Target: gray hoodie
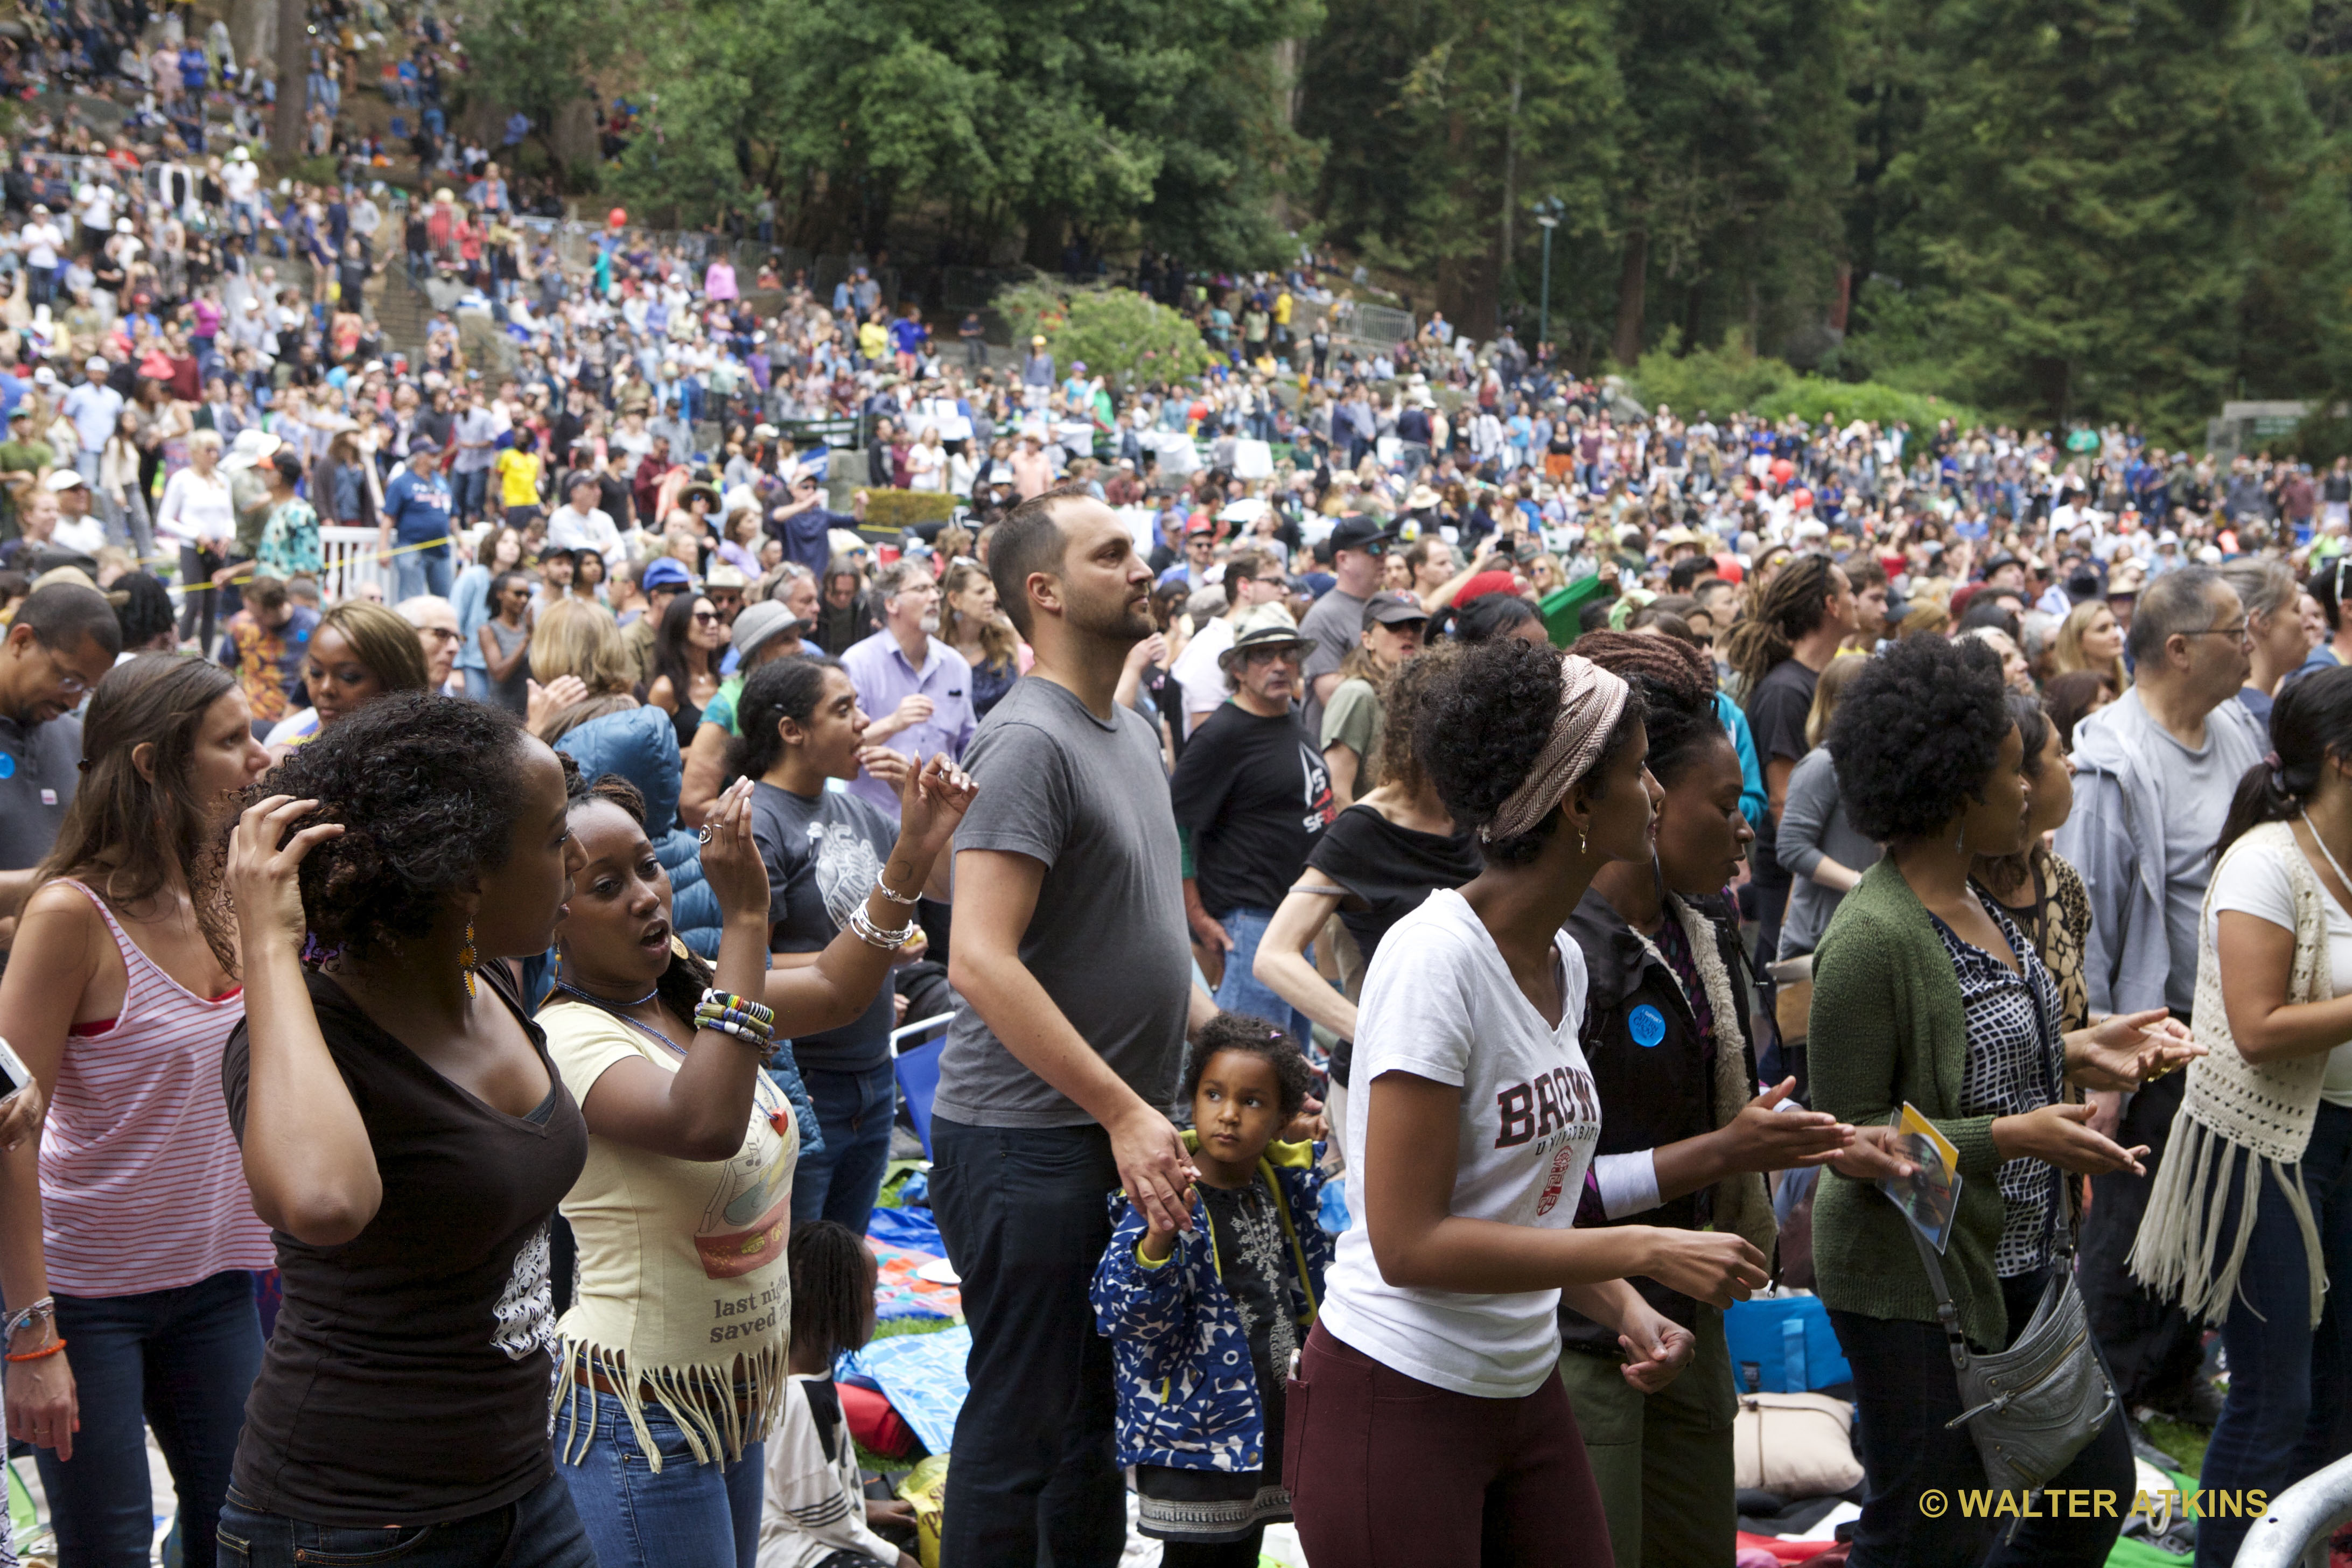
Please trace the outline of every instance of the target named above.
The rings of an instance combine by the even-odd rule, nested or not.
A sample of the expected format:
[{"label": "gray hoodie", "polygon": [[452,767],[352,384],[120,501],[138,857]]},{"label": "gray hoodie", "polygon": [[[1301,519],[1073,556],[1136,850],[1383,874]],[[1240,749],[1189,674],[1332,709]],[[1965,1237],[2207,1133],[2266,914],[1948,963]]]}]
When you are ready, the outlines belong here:
[{"label": "gray hoodie", "polygon": [[[2179,771],[2186,752],[2149,714],[2136,689],[2077,725],[2074,811],[2056,835],[2055,849],[2081,873],[2094,914],[2084,957],[2089,1008],[2094,1016],[2159,1006],[2188,1012],[2194,992],[2196,911],[2210,875],[2210,855],[2239,777],[2262,757],[2265,745],[2262,726],[2241,703],[2226,700],[2208,716],[2202,782],[2191,783]],[[2175,847],[2168,839],[2167,785],[2195,789],[2194,799],[2175,802],[2171,821],[2195,817],[2200,842]]]}]

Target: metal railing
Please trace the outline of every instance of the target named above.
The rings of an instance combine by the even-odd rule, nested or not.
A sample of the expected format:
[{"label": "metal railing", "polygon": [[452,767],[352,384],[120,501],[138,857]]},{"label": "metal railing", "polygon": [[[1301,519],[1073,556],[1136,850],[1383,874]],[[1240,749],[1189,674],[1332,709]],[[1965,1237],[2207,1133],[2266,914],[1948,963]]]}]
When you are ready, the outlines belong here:
[{"label": "metal railing", "polygon": [[2305,1478],[2270,1502],[2267,1512],[2249,1529],[2236,1559],[2237,1568],[2328,1568],[2330,1540],[2338,1530],[2352,1522],[2352,1458],[2347,1458]]}]

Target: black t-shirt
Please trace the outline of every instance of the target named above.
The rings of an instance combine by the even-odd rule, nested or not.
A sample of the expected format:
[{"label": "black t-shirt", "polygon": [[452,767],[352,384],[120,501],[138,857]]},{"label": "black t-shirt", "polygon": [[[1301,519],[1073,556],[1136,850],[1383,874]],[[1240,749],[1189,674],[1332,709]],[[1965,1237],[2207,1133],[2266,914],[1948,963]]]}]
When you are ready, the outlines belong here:
[{"label": "black t-shirt", "polygon": [[[520,1499],[553,1474],[548,1429],[557,1349],[549,1268],[549,1219],[585,1164],[585,1122],[499,964],[478,971],[490,991],[517,1015],[547,1070],[552,1091],[537,1116],[508,1116],[449,1081],[364,1015],[330,976],[307,977],[320,1032],[365,1124],[383,1183],[382,1205],[364,1231],[341,1247],[313,1247],[280,1232],[273,1237],[283,1278],[284,1300],[248,1401],[231,1480],[252,1508],[314,1523],[353,1527],[411,1526],[467,1518]],[[247,1026],[239,1022],[226,1043],[221,1076],[233,1129],[243,1137],[249,1066]]]},{"label": "black t-shirt", "polygon": [[1465,829],[1445,837],[1397,826],[1371,806],[1358,803],[1339,813],[1328,830],[1315,839],[1306,864],[1324,873],[1368,906],[1360,911],[1342,903],[1337,912],[1368,964],[1381,940],[1394,924],[1421,905],[1434,888],[1457,888],[1476,876],[1483,866],[1472,831]]},{"label": "black t-shirt", "polygon": [[[814,797],[802,796],[764,783],[754,784],[751,804],[754,834],[771,886],[771,951],[793,953],[820,952],[846,927],[852,911],[865,905],[898,837],[898,828],[870,802],[844,791],[825,790]],[[862,1072],[889,1060],[888,1037],[895,1019],[891,986],[884,984],[859,1018],[830,1031],[793,1038],[793,1055],[799,1068]]]},{"label": "black t-shirt", "polygon": [[1271,910],[1279,905],[1306,863],[1308,851],[1335,815],[1328,767],[1305,729],[1291,712],[1262,718],[1228,700],[1193,732],[1171,779],[1171,802],[1177,825],[1194,832],[1195,877],[1202,906],[1219,920],[1236,907]]},{"label": "black t-shirt", "polygon": [[[1745,703],[1760,769],[1768,771],[1772,760],[1801,761],[1810,749],[1805,732],[1819,674],[1793,658],[1777,663],[1758,684]],[[1755,879],[1765,887],[1786,887],[1790,879],[1771,851],[1777,837],[1776,826],[1768,811],[1756,826]]]}]

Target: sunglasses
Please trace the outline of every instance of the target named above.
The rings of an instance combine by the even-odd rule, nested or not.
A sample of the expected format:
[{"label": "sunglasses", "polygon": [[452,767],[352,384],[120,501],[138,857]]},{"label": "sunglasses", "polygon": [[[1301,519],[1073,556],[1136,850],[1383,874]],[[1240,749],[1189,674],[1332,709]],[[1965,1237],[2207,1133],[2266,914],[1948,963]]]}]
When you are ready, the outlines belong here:
[{"label": "sunglasses", "polygon": [[698,625],[708,625],[715,623],[720,618],[716,611],[695,611],[690,613],[692,620]]}]

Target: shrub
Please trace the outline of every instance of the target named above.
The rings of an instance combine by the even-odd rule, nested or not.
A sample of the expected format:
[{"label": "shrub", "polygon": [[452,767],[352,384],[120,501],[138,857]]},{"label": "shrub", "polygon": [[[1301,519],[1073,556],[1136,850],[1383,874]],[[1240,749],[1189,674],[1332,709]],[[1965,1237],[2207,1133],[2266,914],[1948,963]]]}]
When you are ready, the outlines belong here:
[{"label": "shrub", "polygon": [[1679,331],[1670,328],[1658,347],[1643,354],[1629,377],[1633,396],[1650,408],[1664,402],[1687,419],[1703,408],[1718,416],[1738,410],[1755,408],[1764,400],[1798,381],[1798,372],[1779,359],[1757,355],[1743,331],[1728,331],[1719,347],[1679,353]]},{"label": "shrub", "polygon": [[867,529],[884,531],[893,535],[908,527],[948,521],[957,502],[953,496],[941,492],[884,489],[868,490],[864,524]]},{"label": "shrub", "polygon": [[1025,356],[1031,336],[1043,334],[1061,374],[1078,362],[1118,385],[1139,379],[1191,378],[1206,372],[1213,358],[1190,319],[1130,289],[1103,287],[1077,287],[1041,279],[1001,292],[992,302],[1011,325],[1015,350]]},{"label": "shrub", "polygon": [[1953,419],[1961,429],[1985,421],[1979,410],[1948,398],[1906,391],[1874,381],[1850,383],[1809,375],[1799,377],[1754,405],[1754,412],[1774,421],[1793,415],[1814,426],[1832,415],[1842,426],[1857,418],[1890,426],[1901,420],[1916,431],[1932,431],[1940,419]]}]

